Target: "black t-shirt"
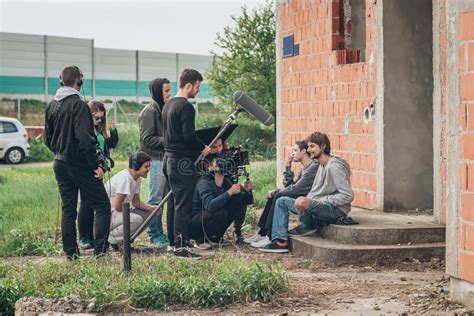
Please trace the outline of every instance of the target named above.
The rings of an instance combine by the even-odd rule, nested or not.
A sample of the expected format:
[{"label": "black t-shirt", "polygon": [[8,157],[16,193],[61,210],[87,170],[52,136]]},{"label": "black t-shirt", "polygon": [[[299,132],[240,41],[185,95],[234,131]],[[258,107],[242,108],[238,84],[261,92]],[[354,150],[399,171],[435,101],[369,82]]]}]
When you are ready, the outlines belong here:
[{"label": "black t-shirt", "polygon": [[164,106],[162,114],[163,126],[164,144],[165,152],[177,154],[191,158],[196,159],[205,146],[203,142],[197,135],[195,129],[195,110],[192,104],[184,97],[173,97]]}]

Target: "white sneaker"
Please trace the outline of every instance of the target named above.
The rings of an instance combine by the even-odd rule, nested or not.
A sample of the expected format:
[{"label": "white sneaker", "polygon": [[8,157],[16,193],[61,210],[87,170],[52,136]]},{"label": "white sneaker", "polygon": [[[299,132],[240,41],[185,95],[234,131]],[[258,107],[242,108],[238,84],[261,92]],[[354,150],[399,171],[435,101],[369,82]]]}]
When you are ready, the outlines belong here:
[{"label": "white sneaker", "polygon": [[204,250],[208,250],[212,248],[211,244],[210,244],[206,242],[199,244],[197,246],[198,249]]},{"label": "white sneaker", "polygon": [[247,238],[244,239],[244,242],[249,244],[260,241],[261,240],[265,238],[267,236],[261,236],[261,235],[257,233],[251,237]]},{"label": "white sneaker", "polygon": [[262,248],[268,245],[269,244],[271,244],[271,240],[267,237],[269,236],[264,236],[262,239],[256,242],[251,243],[250,245],[253,247],[258,248]]},{"label": "white sneaker", "polygon": [[166,252],[174,252],[176,250],[175,246],[172,246],[168,245],[166,250],[168,251]]}]

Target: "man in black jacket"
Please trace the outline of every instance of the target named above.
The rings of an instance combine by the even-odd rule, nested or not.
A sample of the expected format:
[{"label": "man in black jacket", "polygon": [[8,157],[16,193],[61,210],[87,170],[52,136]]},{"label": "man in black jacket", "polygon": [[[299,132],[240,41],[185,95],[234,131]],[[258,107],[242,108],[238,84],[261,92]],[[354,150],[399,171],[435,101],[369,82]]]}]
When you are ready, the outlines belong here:
[{"label": "man in black jacket", "polygon": [[241,235],[241,227],[245,220],[246,210],[248,205],[253,203],[253,183],[250,181],[246,181],[243,186],[239,184],[233,184],[223,173],[217,161],[219,158],[219,154],[210,154],[206,160],[210,162],[207,168],[209,173],[202,177],[198,182],[194,195],[192,212],[190,217],[189,232],[190,237],[198,243],[200,249],[210,249],[213,243],[219,243],[227,228],[234,222],[236,236]]},{"label": "man in black jacket", "polygon": [[[151,166],[148,183],[148,199],[147,203],[153,205],[158,205],[169,190],[166,178],[163,172],[163,166],[164,146],[163,131],[162,112],[164,105],[169,99],[171,95],[171,88],[170,81],[165,78],[157,78],[149,82],[149,88],[152,98],[152,102],[143,109],[139,116],[140,137],[141,149],[152,158]],[[160,213],[154,225],[150,225],[148,229],[148,234],[152,243],[156,246],[161,248],[165,246],[169,243],[167,235],[163,232],[162,218]]]},{"label": "man in black jacket", "polygon": [[177,95],[169,100],[165,105],[162,114],[165,151],[164,162],[164,171],[173,194],[168,203],[167,213],[168,235],[170,242],[170,246],[175,247],[174,252],[175,256],[190,258],[200,258],[200,256],[189,249],[188,224],[192,206],[193,195],[197,180],[197,175],[194,162],[201,153],[205,157],[212,149],[201,141],[195,132],[195,109],[188,99],[195,97],[200,89],[200,84],[204,79],[198,71],[191,69],[185,69],[180,76],[179,89]]},{"label": "man in black jacket", "polygon": [[60,78],[62,87],[58,89],[54,98],[46,108],[44,137],[45,143],[54,154],[54,163],[53,167],[60,192],[62,203],[62,220],[61,224],[63,249],[69,259],[75,259],[79,255],[79,251],[76,239],[76,226],[78,191],[81,190],[81,198],[95,209],[95,229],[94,252],[96,256],[106,252],[108,248],[108,240],[111,213],[109,200],[102,181],[103,171],[99,168],[96,151],[97,147],[97,142],[94,132],[92,118],[88,105],[81,99],[80,88],[83,83],[83,75],[77,66],[68,66],[62,70]]}]

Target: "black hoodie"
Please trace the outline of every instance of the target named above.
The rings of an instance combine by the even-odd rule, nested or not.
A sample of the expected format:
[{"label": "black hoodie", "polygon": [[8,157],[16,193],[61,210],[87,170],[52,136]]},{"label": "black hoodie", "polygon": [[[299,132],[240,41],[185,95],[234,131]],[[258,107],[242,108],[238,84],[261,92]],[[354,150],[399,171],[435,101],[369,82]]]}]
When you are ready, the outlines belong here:
[{"label": "black hoodie", "polygon": [[152,97],[153,101],[142,110],[139,116],[140,140],[141,146],[141,150],[150,155],[153,159],[162,160],[164,152],[162,115],[161,114],[164,105],[163,88],[163,84],[164,78],[157,78],[149,82],[149,90]]}]

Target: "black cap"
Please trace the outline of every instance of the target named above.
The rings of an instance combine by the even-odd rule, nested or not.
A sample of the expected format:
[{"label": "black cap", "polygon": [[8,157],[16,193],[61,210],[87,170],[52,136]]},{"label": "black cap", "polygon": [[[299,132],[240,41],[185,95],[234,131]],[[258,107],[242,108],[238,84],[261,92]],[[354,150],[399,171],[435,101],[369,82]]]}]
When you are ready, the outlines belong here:
[{"label": "black cap", "polygon": [[[218,126],[220,127],[214,127],[202,129],[197,130],[196,132],[198,136],[206,145],[210,144],[212,140],[216,137],[220,130],[221,130],[222,126]],[[231,124],[223,134],[221,138],[223,142],[231,135],[238,125],[239,124]]]}]

